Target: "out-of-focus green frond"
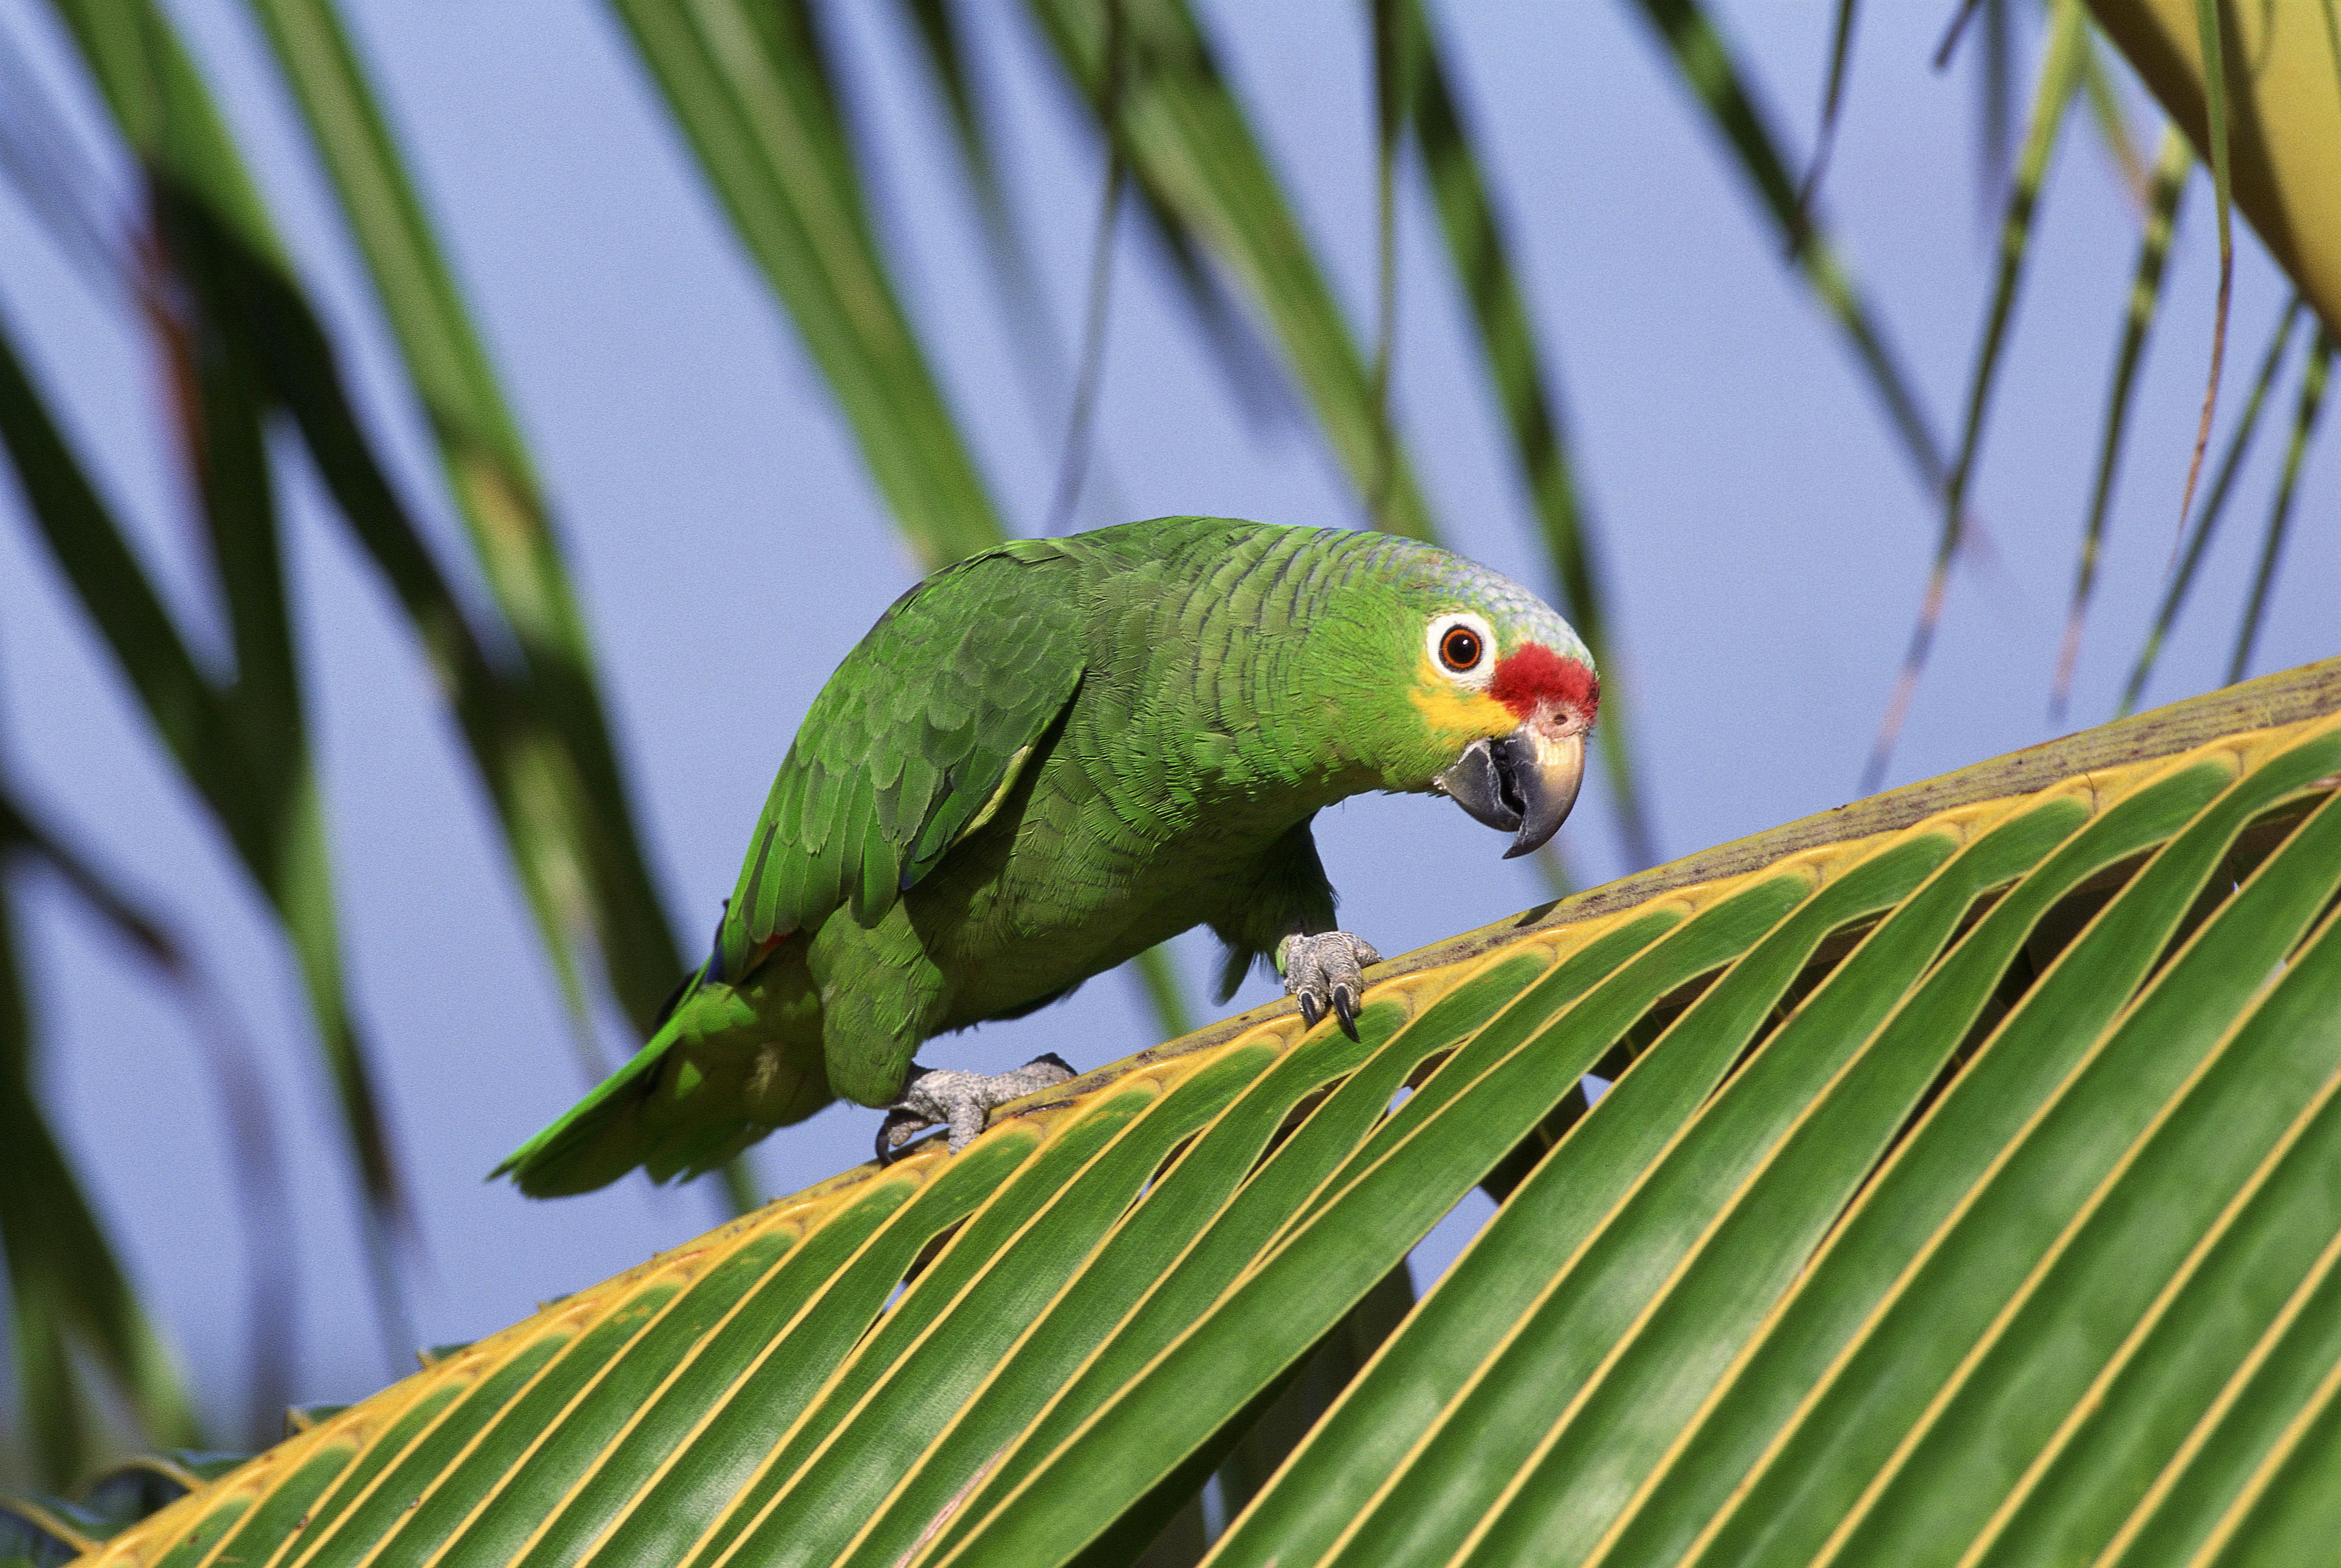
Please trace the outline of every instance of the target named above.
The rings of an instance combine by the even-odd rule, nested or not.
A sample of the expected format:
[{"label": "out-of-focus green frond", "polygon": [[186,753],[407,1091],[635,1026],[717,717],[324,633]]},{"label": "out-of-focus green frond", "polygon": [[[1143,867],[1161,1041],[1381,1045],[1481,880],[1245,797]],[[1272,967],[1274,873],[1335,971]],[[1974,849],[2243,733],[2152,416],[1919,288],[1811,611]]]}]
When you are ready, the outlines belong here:
[{"label": "out-of-focus green frond", "polygon": [[2139,154],[2120,95],[2102,51],[2100,37],[2093,26],[2084,49],[2081,69],[2082,92],[2098,135],[2118,171],[2124,185],[2152,222],[2153,177]]},{"label": "out-of-focus green frond", "polygon": [[[1215,259],[1240,284],[1280,345],[1294,380],[1310,402],[1332,452],[1361,497],[1382,496],[1377,525],[1419,537],[1435,537],[1434,522],[1402,446],[1394,446],[1385,468],[1371,373],[1290,204],[1185,0],[1116,0],[1127,63],[1118,122],[1100,129],[1120,141],[1137,185],[1178,234]],[[1031,0],[1031,9],[1084,101],[1094,104],[1108,68],[1108,10],[1099,0]]]},{"label": "out-of-focus green frond", "polygon": [[1639,10],[1669,50],[1687,86],[1731,148],[1736,162],[1806,281],[1843,333],[1915,472],[1930,495],[1940,491],[1948,469],[1943,451],[1908,375],[1839,257],[1817,214],[1800,209],[1795,182],[1749,78],[1698,0],[1638,0]]},{"label": "out-of-focus green frond", "polygon": [[923,564],[931,570],[997,543],[1004,535],[1000,518],[894,291],[873,236],[855,164],[802,4],[722,0],[682,7],[658,0],[613,0],[742,240],[791,315],[860,444],[873,477]]},{"label": "out-of-focus green frond", "polygon": [[322,802],[305,741],[260,419],[267,406],[283,402],[297,418],[312,411],[289,398],[268,351],[279,345],[239,319],[259,284],[282,273],[283,254],[242,163],[183,44],[148,0],[56,0],[57,8],[147,183],[146,280],[142,298],[170,369],[185,461],[203,507],[238,663],[232,684],[214,688],[202,674],[110,516],[42,407],[12,347],[0,352],[0,418],[32,511],[59,563],[183,768],[277,913],[297,959],[365,1197],[362,1218],[386,1340],[407,1340],[389,1251],[391,1233],[411,1223],[372,1068],[346,991]]},{"label": "out-of-focus green frond", "polygon": [[[2326,325],[2341,331],[2341,229],[2328,221],[2333,192],[2341,185],[2341,14],[2325,0],[2301,0],[2296,4],[2218,4],[2214,19],[2223,69],[2219,91],[2227,136],[2232,201]],[[2088,0],[2097,22],[2169,115],[2187,131],[2199,156],[2209,162],[2215,138],[2204,67],[2206,11],[2193,0]]]},{"label": "out-of-focus green frond", "polygon": [[253,0],[301,106],[397,339],[485,579],[529,668],[531,704],[553,743],[543,783],[552,820],[512,839],[524,884],[581,1028],[585,1008],[573,941],[587,934],[597,937],[605,973],[637,1029],[647,1033],[682,963],[646,865],[599,690],[593,649],[541,487],[461,294],[331,0]]},{"label": "out-of-focus green frond", "polygon": [[[2087,1562],[2150,1538],[2159,1563],[2224,1538],[2232,1562],[2341,1529],[2341,1497],[2319,1482],[2341,1369],[2332,1282],[2341,1150],[2341,661],[2329,661],[1903,789],[1628,879],[1377,969],[1355,1040],[1276,1006],[1137,1057],[1016,1106],[968,1147],[852,1171],[569,1298],[308,1429],[104,1545],[92,1568],[189,1553],[343,1564],[414,1561],[1000,1568],[1194,1558],[1192,1497],[1216,1466],[1238,1511],[1208,1561],[1237,1565],[1812,1561]],[[1540,1151],[1439,1284],[1411,1304],[1398,1269],[1424,1234],[1529,1139]],[[1302,1433],[1319,1366],[1347,1383]],[[1613,1086],[1583,1110],[1589,1070]]]},{"label": "out-of-focus green frond", "polygon": [[2164,643],[2186,601],[2202,559],[2211,543],[2242,461],[2248,449],[2294,327],[2303,310],[2301,299],[2295,294],[2283,309],[2241,414],[2237,420],[2199,513],[2189,529],[2184,552],[2168,578],[2157,616],[2128,680],[2117,717],[2133,711],[2150,676]]},{"label": "out-of-focus green frond", "polygon": [[2299,473],[2324,400],[2335,348],[2334,334],[2321,327],[2314,339],[2301,388],[2290,440],[2227,677],[2230,684],[2246,678],[2286,539]]},{"label": "out-of-focus green frond", "polygon": [[[187,1392],[114,1253],[32,1091],[29,1024],[13,929],[0,929],[0,1251],[5,1253],[16,1363],[16,1411],[41,1486],[62,1486],[81,1477],[108,1447],[100,1403],[82,1385],[82,1367],[95,1367],[131,1409],[149,1441],[178,1445],[199,1442]],[[0,923],[15,924],[0,894]]]},{"label": "out-of-focus green frond", "polygon": [[1796,208],[1798,228],[1802,226],[1824,175],[1834,147],[1839,122],[1858,0],[1838,0],[1832,26],[1829,59],[1814,148],[1804,180],[1798,187]]},{"label": "out-of-focus green frond", "polygon": [[[194,1411],[177,1370],[138,1300],[37,1100],[33,1012],[20,966],[9,874],[21,858],[36,858],[53,867],[128,944],[157,961],[175,960],[175,952],[160,925],[4,791],[0,791],[0,1246],[12,1318],[16,1422],[39,1485],[59,1489],[81,1478],[115,1440],[84,1380],[94,1370],[134,1416],[146,1443],[185,1446],[200,1442]],[[7,1549],[5,1524],[0,1523],[0,1552]]]},{"label": "out-of-focus green frond", "polygon": [[1943,487],[1941,527],[1926,592],[1889,705],[1864,773],[1865,793],[1881,783],[1939,623],[1952,565],[1968,524],[1964,502],[1977,458],[2001,351],[2023,275],[2036,205],[2075,91],[2087,23],[2078,0],[2053,0],[2050,32],[2036,86],[2028,128],[2002,223],[1993,290],[1969,379],[1963,431],[1957,457]]},{"label": "out-of-focus green frond", "polygon": [[[253,685],[215,688],[204,675],[132,551],[44,407],[4,329],[0,329],[0,443],[8,450],[30,513],[69,584],[106,642],[160,735],[284,923],[295,952],[365,1196],[363,1212],[386,1337],[404,1339],[397,1293],[389,1274],[388,1230],[403,1216],[403,1196],[372,1073],[344,987],[330,874],[314,777],[286,699],[284,677],[268,671],[283,622],[258,601],[273,565],[261,555],[274,539],[254,537],[264,518],[232,520],[218,549],[224,566],[242,576],[227,592],[238,653],[255,660]],[[230,468],[239,454],[224,444],[203,478],[208,501],[231,483],[251,484],[252,470]]]},{"label": "out-of-focus green frond", "polygon": [[[1458,282],[1477,328],[1483,359],[1504,412],[1507,427],[1564,608],[1604,669],[1615,671],[1619,654],[1599,544],[1578,484],[1569,434],[1555,380],[1539,344],[1501,216],[1470,141],[1439,41],[1419,0],[1406,0],[1402,16],[1409,32],[1409,115]],[[1656,837],[1632,761],[1631,683],[1613,679],[1603,692],[1602,723],[1596,731],[1627,863],[1638,868],[1657,859]]]},{"label": "out-of-focus green frond", "polygon": [[2211,356],[2198,427],[2177,517],[2182,528],[2188,514],[2208,444],[2223,367],[2233,280],[2231,135],[2226,99],[2226,73],[2218,0],[2194,0],[2199,46],[2202,52],[2208,135],[2207,160],[2214,175],[2219,272]]},{"label": "out-of-focus green frond", "polygon": [[2052,724],[2062,719],[2077,662],[2083,623],[2095,579],[2130,406],[2130,395],[2149,330],[2160,303],[2162,279],[2180,202],[2194,165],[2191,146],[2174,125],[2166,129],[2151,187],[2147,225],[2140,245],[2107,403],[2097,470],[2085,529],[2067,623],[2052,689],[2050,710]]},{"label": "out-of-focus green frond", "polygon": [[115,1534],[238,1466],[244,1456],[181,1451],[132,1459],[72,1489],[70,1497],[0,1497],[0,1568],[52,1568],[92,1551]]}]

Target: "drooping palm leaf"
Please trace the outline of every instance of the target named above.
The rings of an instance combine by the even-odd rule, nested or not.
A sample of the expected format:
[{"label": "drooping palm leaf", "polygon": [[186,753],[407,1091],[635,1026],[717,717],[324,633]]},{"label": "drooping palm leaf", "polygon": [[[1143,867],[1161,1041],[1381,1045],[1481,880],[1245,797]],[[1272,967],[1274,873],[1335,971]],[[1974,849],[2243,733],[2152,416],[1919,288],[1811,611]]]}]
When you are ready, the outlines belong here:
[{"label": "drooping palm leaf", "polygon": [[[36,1094],[34,1014],[20,964],[10,875],[20,860],[36,860],[55,870],[127,944],[157,963],[177,964],[177,951],[159,924],[8,794],[0,790],[0,1248],[12,1317],[15,1409],[32,1472],[45,1486],[61,1487],[79,1478],[105,1450],[102,1404],[83,1383],[87,1371],[97,1372],[150,1442],[184,1446],[199,1441],[194,1413],[182,1380],[114,1251]],[[8,1548],[0,1528],[0,1555]]]},{"label": "drooping palm leaf", "polygon": [[1940,490],[1949,465],[1916,389],[1868,301],[1855,283],[1817,214],[1799,206],[1798,186],[1751,77],[1698,0],[1639,0],[1639,10],[1671,54],[1685,85],[1711,119],[1798,271],[1842,332],[1922,485],[1931,494]]},{"label": "drooping palm leaf", "polygon": [[[1403,9],[1410,93],[1407,111],[1459,285],[1479,332],[1482,358],[1496,390],[1563,607],[1604,669],[1616,670],[1618,645],[1609,618],[1611,601],[1597,534],[1578,484],[1569,434],[1558,389],[1549,378],[1550,356],[1540,351],[1507,232],[1469,134],[1441,46],[1420,0],[1410,0]],[[1603,722],[1597,734],[1626,860],[1635,869],[1656,861],[1657,841],[1632,761],[1631,684],[1613,681],[1604,694]]]},{"label": "drooping palm leaf", "polygon": [[0,1499],[0,1568],[51,1568],[92,1550],[115,1534],[232,1470],[242,1461],[239,1456],[183,1451],[131,1460],[91,1479],[69,1498],[55,1496]]},{"label": "drooping palm leaf", "polygon": [[768,6],[728,0],[682,7],[646,0],[613,0],[746,247],[789,312],[861,445],[872,475],[921,561],[931,570],[997,543],[1004,534],[999,515],[898,298],[874,238],[861,184],[823,63],[812,46],[812,19],[795,0]]},{"label": "drooping palm leaf", "polygon": [[1313,1351],[1439,1219],[1599,1071],[1616,1085],[1562,1132],[1439,1285],[1414,1308],[1214,1548],[1218,1563],[1609,1562],[1942,1561],[2087,1561],[2107,1544],[2225,1543],[2225,1562],[2341,1523],[2327,1474],[2341,1346],[2328,1303],[2341,1232],[2341,661],[2330,661],[1989,763],[1630,878],[1378,970],[1358,1043],[1270,1008],[1091,1075],[1002,1118],[966,1153],[853,1171],[573,1296],[316,1425],[127,1533],[95,1560],[376,1561],[1039,1564],[1132,1560]]},{"label": "drooping palm leaf", "polygon": [[1891,699],[1863,774],[1863,789],[1874,789],[1882,782],[1938,627],[1956,558],[1968,524],[1965,498],[1977,466],[2000,356],[2022,280],[2037,200],[2077,87],[2087,23],[2078,0],[2052,0],[2050,32],[2036,83],[2025,146],[2009,189],[1999,234],[1994,284],[1968,380],[1960,445],[1942,491],[1942,518],[1927,585]]},{"label": "drooping palm leaf", "polygon": [[[266,664],[290,660],[289,649],[272,655],[258,583],[270,569],[251,533],[224,541],[224,564],[242,578],[234,589],[239,652],[261,659],[247,696],[215,687],[199,667],[134,553],[49,416],[4,329],[0,326],[0,436],[49,550],[139,697],[154,728],[284,923],[297,957],[352,1150],[363,1178],[362,1222],[387,1341],[404,1339],[398,1293],[391,1277],[387,1233],[403,1215],[403,1193],[368,1060],[344,990],[330,873],[314,776],[294,716],[288,716],[282,672],[272,681]],[[255,516],[226,520],[229,530],[264,525]]]},{"label": "drooping palm leaf", "polygon": [[2117,717],[2133,711],[2152,673],[2166,639],[2186,603],[2201,564],[2216,534],[2235,481],[2258,426],[2259,419],[2303,308],[2296,293],[2286,302],[2251,389],[2197,514],[2188,527],[2182,554],[2169,574],[2155,620],[2127,683]]},{"label": "drooping palm leaf", "polygon": [[2161,284],[2179,207],[2194,163],[2192,150],[2175,125],[2166,128],[2148,198],[2147,224],[2140,244],[2109,393],[2097,465],[2066,628],[2051,693],[2051,723],[2061,721],[2077,664],[2083,625],[2100,559],[2113,490],[2127,431],[2131,395],[2148,333],[2161,303]]},{"label": "drooping palm leaf", "polygon": [[2231,682],[2242,679],[2248,671],[2251,656],[2265,614],[2286,540],[2301,467],[2321,410],[2335,350],[2334,335],[2321,328],[2313,340],[2297,404],[2293,427],[2227,676]]},{"label": "drooping palm leaf", "polygon": [[[2299,4],[2217,5],[2233,203],[2326,326],[2341,331],[2341,229],[2329,221],[2332,191],[2341,188],[2341,53],[2335,48],[2326,0],[2304,0]],[[2097,23],[2207,162],[2215,142],[2204,68],[2202,17],[2195,0],[2088,0]]]},{"label": "drooping palm leaf", "polygon": [[2234,273],[2232,230],[2231,121],[2228,108],[2224,34],[2218,0],[2194,0],[2208,133],[2205,156],[2213,172],[2218,248],[2218,280],[2210,364],[2197,434],[2179,510],[2179,523],[2182,528],[2190,509],[2209,439],[2223,367]]},{"label": "drooping palm leaf", "polygon": [[1096,104],[1108,69],[1109,11],[1118,11],[1121,45],[1128,53],[1117,120],[1099,129],[1121,141],[1135,183],[1174,229],[1229,270],[1268,324],[1334,455],[1360,497],[1381,496],[1377,525],[1419,537],[1435,537],[1435,524],[1403,448],[1395,445],[1385,471],[1370,370],[1297,217],[1196,17],[1181,0],[1031,0],[1030,9],[1082,101]]},{"label": "drooping palm leaf", "polygon": [[585,1004],[573,943],[593,936],[611,983],[636,1028],[647,1034],[682,964],[645,864],[598,686],[594,655],[542,489],[463,298],[331,0],[252,0],[304,113],[397,340],[486,581],[527,666],[534,708],[553,743],[542,782],[545,824],[512,838],[526,890],[582,1032]]}]

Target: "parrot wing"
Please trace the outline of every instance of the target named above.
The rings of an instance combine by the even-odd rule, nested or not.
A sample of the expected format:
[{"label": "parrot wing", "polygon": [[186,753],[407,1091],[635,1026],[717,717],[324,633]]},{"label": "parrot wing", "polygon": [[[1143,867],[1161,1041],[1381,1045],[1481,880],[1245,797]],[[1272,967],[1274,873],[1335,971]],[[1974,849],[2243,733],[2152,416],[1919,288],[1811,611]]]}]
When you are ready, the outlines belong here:
[{"label": "parrot wing", "polygon": [[738,979],[771,940],[817,927],[842,904],[872,925],[936,866],[955,843],[988,821],[1080,687],[1085,660],[1072,552],[1035,539],[972,556],[925,580],[898,600],[849,654],[815,700],[775,778],[720,933],[713,977]]}]

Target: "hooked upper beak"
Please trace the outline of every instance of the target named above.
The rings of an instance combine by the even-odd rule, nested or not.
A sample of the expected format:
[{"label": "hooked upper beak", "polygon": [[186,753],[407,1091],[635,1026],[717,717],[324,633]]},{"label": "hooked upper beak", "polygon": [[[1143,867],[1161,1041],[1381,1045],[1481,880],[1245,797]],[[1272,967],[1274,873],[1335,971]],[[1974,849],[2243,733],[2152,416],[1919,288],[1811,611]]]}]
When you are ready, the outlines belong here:
[{"label": "hooked upper beak", "polygon": [[1539,733],[1533,724],[1525,724],[1504,736],[1474,741],[1451,766],[1432,782],[1480,823],[1517,834],[1504,858],[1531,854],[1548,842],[1569,814],[1579,792],[1583,775],[1585,737],[1581,731],[1555,737]]}]

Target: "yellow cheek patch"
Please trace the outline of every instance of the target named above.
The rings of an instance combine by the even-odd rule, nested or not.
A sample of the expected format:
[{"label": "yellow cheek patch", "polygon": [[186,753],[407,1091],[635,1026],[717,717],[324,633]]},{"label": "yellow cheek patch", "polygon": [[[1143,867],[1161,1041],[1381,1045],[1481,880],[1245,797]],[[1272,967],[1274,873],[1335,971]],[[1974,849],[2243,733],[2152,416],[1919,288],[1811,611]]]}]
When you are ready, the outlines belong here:
[{"label": "yellow cheek patch", "polygon": [[1487,694],[1463,687],[1442,676],[1426,655],[1419,667],[1417,682],[1408,695],[1429,728],[1440,736],[1462,742],[1508,734],[1518,726],[1519,721],[1504,704]]}]

